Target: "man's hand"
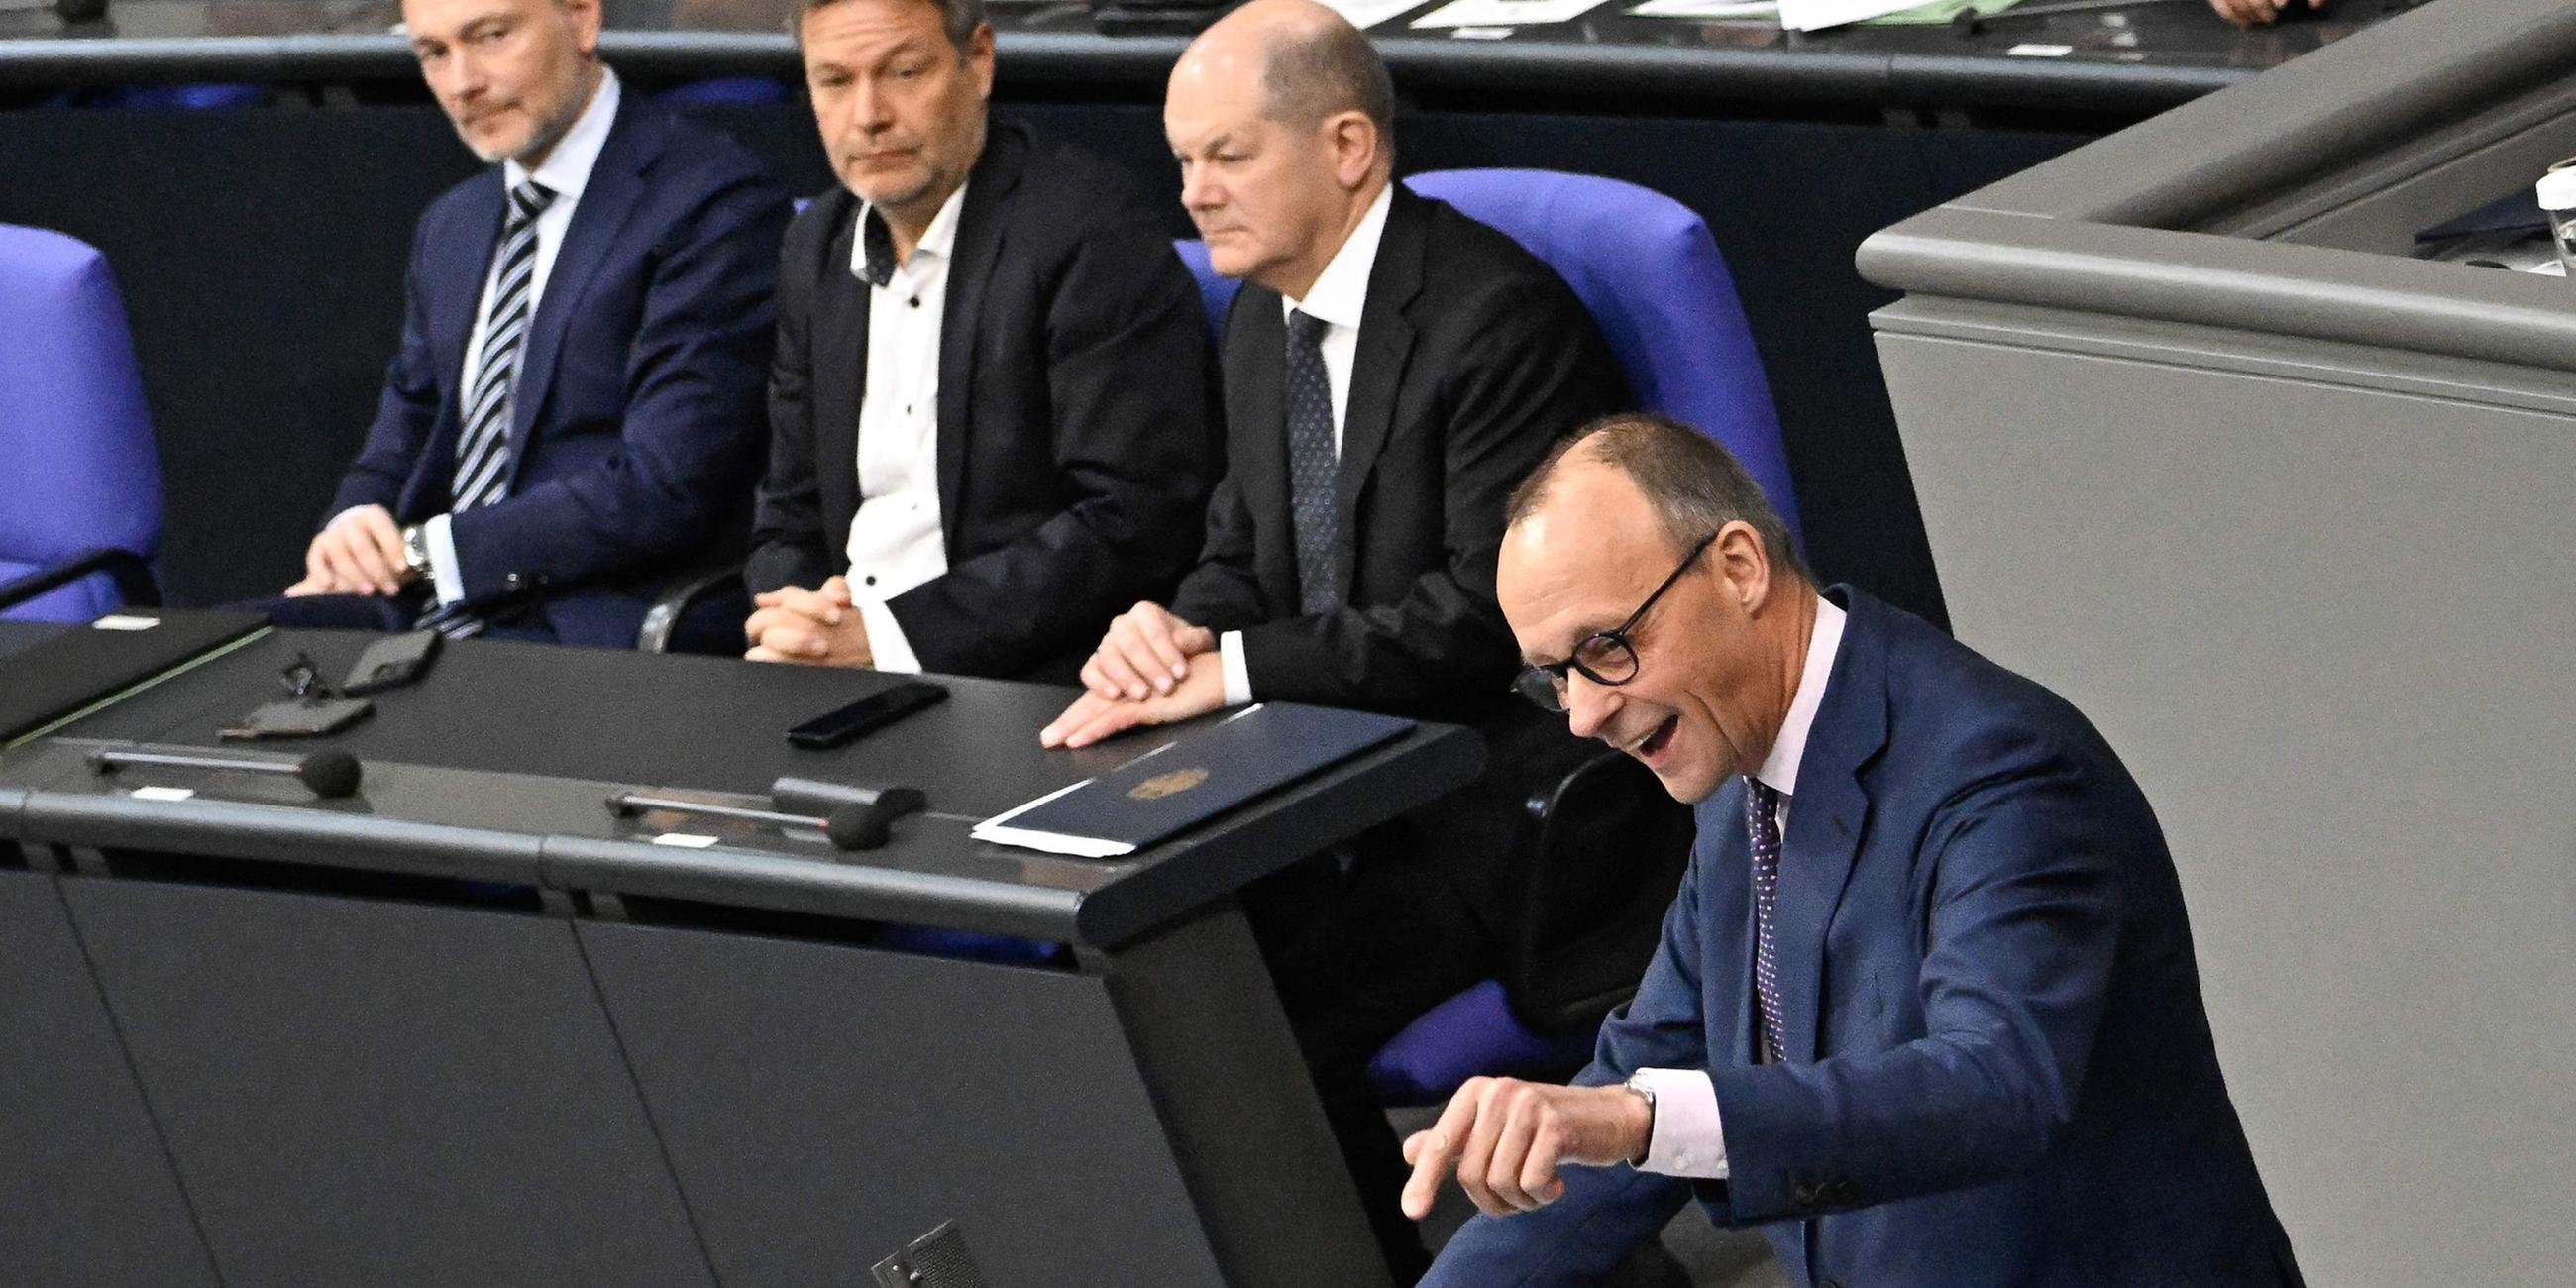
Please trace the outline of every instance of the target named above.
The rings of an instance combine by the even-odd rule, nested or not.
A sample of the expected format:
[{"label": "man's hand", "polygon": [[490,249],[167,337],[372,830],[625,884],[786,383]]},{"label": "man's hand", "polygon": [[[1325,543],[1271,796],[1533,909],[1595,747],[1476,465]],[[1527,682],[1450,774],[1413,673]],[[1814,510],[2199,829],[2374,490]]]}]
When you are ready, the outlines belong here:
[{"label": "man's hand", "polygon": [[1132,727],[1176,722],[1215,710],[1224,705],[1224,686],[1220,658],[1213,652],[1203,652],[1187,658],[1184,677],[1166,694],[1135,700],[1086,692],[1040,733],[1043,747],[1083,747]]},{"label": "man's hand", "polygon": [[1150,694],[1169,695],[1189,674],[1188,659],[1217,649],[1215,633],[1182,620],[1160,605],[1140,601],[1133,609],[1113,620],[1098,649],[1082,668],[1081,679],[1092,694],[1104,700],[1144,700]]},{"label": "man's hand", "polygon": [[371,505],[353,508],[334,518],[308,545],[306,576],[286,589],[289,596],[331,593],[395,595],[414,576],[406,562],[400,530],[385,506]]},{"label": "man's hand", "polygon": [[859,667],[873,665],[873,656],[861,614],[854,606],[846,578],[834,575],[813,591],[791,586],[755,596],[756,611],[746,620],[747,660]]},{"label": "man's hand", "polygon": [[1642,1157],[1652,1132],[1652,1111],[1643,1098],[1621,1086],[1571,1087],[1480,1077],[1463,1084],[1434,1126],[1405,1140],[1402,1153],[1414,1170],[1402,1194],[1402,1208],[1411,1219],[1422,1220],[1429,1212],[1442,1176],[1454,1162],[1461,1186],[1484,1214],[1496,1216],[1535,1209],[1561,1197],[1565,1186],[1556,1173],[1560,1163],[1603,1165]]}]

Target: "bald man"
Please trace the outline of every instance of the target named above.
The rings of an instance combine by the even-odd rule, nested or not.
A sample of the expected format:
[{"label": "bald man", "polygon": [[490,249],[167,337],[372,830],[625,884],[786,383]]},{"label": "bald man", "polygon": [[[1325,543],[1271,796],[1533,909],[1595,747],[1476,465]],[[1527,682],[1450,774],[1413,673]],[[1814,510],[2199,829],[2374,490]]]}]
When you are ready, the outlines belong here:
[{"label": "bald man", "polygon": [[[1383,62],[1351,23],[1309,0],[1255,0],[1208,28],[1173,69],[1164,118],[1189,210],[1218,272],[1243,279],[1222,343],[1228,466],[1209,507],[1207,544],[1169,606],[1144,603],[1115,621],[1082,672],[1089,691],[1041,735],[1046,744],[1081,746],[1120,731],[1257,700],[1286,700],[1471,721],[1486,729],[1498,767],[1526,768],[1533,739],[1572,748],[1571,740],[1508,697],[1515,655],[1492,589],[1507,494],[1561,434],[1627,401],[1624,382],[1589,316],[1561,279],[1504,235],[1393,184],[1392,90]],[[1509,869],[1522,783],[1501,777],[1359,846],[1353,866],[1321,860],[1249,893],[1246,906],[1390,1261],[1408,1281],[1423,1259],[1415,1233],[1395,1207],[1402,1160],[1362,1077],[1369,1054],[1427,1008],[1496,971],[1496,945],[1525,881]]]},{"label": "bald man", "polygon": [[1699,816],[1693,862],[1634,1001],[1605,1022],[1594,1062],[1568,1087],[1475,1079],[1406,1150],[1416,1167],[1404,1204],[1420,1216],[1449,1168],[1484,1213],[1446,1246],[1430,1280],[1463,1288],[1591,1283],[1695,1195],[1714,1222],[1759,1226],[1796,1285],[2272,1288],[2301,1282],[2226,1091],[2204,1011],[2178,878],[2149,805],[2115,754],[2072,706],[1911,618],[1847,587],[1817,590],[1760,491],[1720,446],[1687,426],[1638,414],[1591,425],[1516,494],[1498,573],[1500,599],[1526,661],[1521,692],[1645,765]]}]

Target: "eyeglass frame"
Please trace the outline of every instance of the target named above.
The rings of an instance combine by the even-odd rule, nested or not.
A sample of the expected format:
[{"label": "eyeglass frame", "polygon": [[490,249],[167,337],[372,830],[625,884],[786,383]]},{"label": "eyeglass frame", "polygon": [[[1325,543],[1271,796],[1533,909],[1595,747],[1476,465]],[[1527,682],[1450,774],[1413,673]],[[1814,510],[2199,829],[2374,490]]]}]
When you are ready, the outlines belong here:
[{"label": "eyeglass frame", "polygon": [[[1643,668],[1632,634],[1650,611],[1723,533],[1723,528],[1698,542],[1625,621],[1611,630],[1591,633],[1579,640],[1570,654],[1560,662],[1528,664],[1515,678],[1510,688],[1535,705],[1554,714],[1565,714],[1570,708],[1565,700],[1570,694],[1570,673],[1579,673],[1596,684],[1615,688],[1633,681]],[[1635,665],[1626,676],[1612,681],[1577,659],[1597,641],[1606,641],[1627,654]],[[1543,681],[1545,688],[1533,690],[1532,685]],[[1553,701],[1541,699],[1542,692],[1551,696]]]}]

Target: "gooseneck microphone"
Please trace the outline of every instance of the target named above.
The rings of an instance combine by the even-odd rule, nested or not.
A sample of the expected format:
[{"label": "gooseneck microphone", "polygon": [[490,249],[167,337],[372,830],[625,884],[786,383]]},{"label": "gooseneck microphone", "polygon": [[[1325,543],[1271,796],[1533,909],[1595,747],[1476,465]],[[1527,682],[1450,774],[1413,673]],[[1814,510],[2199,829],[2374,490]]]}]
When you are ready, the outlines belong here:
[{"label": "gooseneck microphone", "polygon": [[895,818],[926,809],[926,798],[920,790],[906,787],[870,788],[783,777],[774,782],[770,796],[775,809],[723,804],[638,792],[619,792],[606,800],[609,811],[624,818],[652,809],[821,831],[838,850],[849,851],[879,848],[890,840],[890,825]]},{"label": "gooseneck microphone", "polygon": [[92,751],[88,759],[94,771],[104,776],[124,768],[149,766],[293,776],[321,799],[338,799],[354,794],[364,777],[360,760],[344,750],[327,749],[299,757],[255,757],[235,755],[209,755],[183,750],[111,749]]}]

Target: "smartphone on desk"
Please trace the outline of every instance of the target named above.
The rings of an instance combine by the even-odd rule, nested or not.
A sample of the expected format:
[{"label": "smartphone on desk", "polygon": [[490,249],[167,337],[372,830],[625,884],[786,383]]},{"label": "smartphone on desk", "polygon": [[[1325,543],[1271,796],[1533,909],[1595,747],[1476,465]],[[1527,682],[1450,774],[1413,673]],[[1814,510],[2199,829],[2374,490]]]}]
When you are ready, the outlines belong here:
[{"label": "smartphone on desk", "polygon": [[787,740],[802,749],[825,750],[842,747],[870,732],[914,712],[944,701],[949,695],[945,687],[925,681],[915,680],[901,682],[843,707],[793,727],[787,732]]}]

